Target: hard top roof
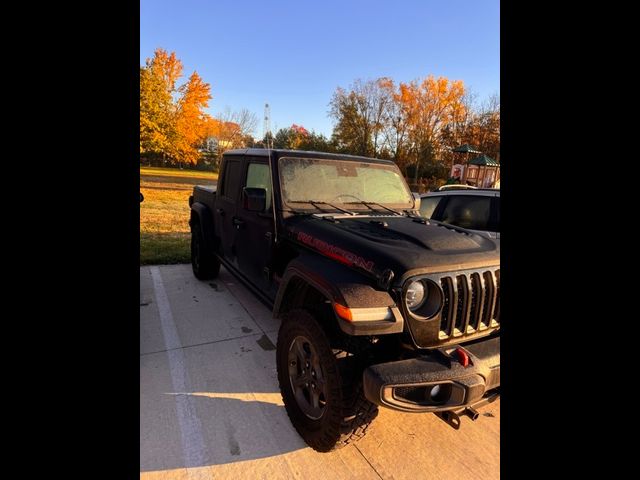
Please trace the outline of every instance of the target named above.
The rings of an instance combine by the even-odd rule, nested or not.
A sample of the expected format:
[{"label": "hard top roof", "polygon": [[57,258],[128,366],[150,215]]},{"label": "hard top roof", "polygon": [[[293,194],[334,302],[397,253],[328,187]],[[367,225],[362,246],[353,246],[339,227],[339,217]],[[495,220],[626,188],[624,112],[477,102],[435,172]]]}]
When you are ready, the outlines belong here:
[{"label": "hard top roof", "polygon": [[500,189],[490,188],[477,188],[475,189],[467,189],[447,190],[427,192],[419,195],[423,198],[427,196],[438,196],[445,195],[449,196],[453,195],[478,196],[500,194]]},{"label": "hard top roof", "polygon": [[390,160],[385,160],[376,158],[343,154],[312,151],[297,150],[279,149],[251,148],[246,149],[237,149],[224,152],[224,155],[260,156],[268,157],[270,151],[275,157],[296,156],[322,158],[331,159],[353,161],[361,161],[388,164],[394,164],[394,162]]}]

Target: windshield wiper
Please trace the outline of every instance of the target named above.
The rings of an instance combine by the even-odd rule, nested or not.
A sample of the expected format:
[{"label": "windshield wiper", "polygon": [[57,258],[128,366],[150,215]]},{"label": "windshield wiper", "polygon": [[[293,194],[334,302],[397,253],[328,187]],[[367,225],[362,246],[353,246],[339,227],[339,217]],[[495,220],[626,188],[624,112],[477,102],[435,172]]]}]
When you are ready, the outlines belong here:
[{"label": "windshield wiper", "polygon": [[403,214],[386,206],[376,202],[358,201],[356,202],[346,202],[346,204],[362,204],[374,211],[377,211],[370,205],[376,205],[380,207],[397,215],[403,216]]},{"label": "windshield wiper", "polygon": [[417,214],[412,210],[403,210],[407,215],[408,217],[413,218],[425,218],[418,214]]},{"label": "windshield wiper", "polygon": [[327,202],[321,201],[308,200],[304,201],[289,201],[289,203],[308,203],[312,205],[321,211],[328,212],[328,210],[323,208],[317,205],[326,205],[332,208],[340,211],[350,215],[356,215],[356,213],[350,211],[339,207]]},{"label": "windshield wiper", "polygon": [[292,209],[279,209],[279,211],[283,212],[287,212],[299,215],[300,214],[308,214],[308,212]]},{"label": "windshield wiper", "polygon": [[330,207],[350,215],[356,215],[356,213],[339,207],[327,202],[321,201],[308,201],[308,203],[310,203],[317,208],[321,208],[316,205],[317,204],[323,205],[327,205]]}]

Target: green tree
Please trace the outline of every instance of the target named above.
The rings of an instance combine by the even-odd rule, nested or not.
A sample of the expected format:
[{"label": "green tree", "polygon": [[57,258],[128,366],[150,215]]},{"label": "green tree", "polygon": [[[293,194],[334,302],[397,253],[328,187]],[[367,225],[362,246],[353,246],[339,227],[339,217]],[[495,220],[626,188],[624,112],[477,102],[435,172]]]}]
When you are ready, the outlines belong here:
[{"label": "green tree", "polygon": [[273,137],[273,148],[280,149],[294,149],[295,140],[297,135],[295,131],[290,128],[280,128]]},{"label": "green tree", "polygon": [[327,152],[331,153],[336,152],[336,148],[334,144],[329,141],[325,136],[321,134],[317,134],[313,131],[310,131],[303,139],[299,145],[299,149],[303,150],[323,152]]},{"label": "green tree", "polygon": [[[292,127],[282,128],[277,131],[273,138],[273,148],[314,151],[323,152],[335,152],[336,148],[324,135],[315,133],[315,131],[310,132],[300,125],[293,124]],[[266,146],[266,137],[261,143]]]},{"label": "green tree", "polygon": [[348,92],[341,87],[337,88],[330,102],[330,114],[336,121],[332,137],[334,142],[340,150],[348,153],[367,156],[377,156],[383,146],[384,134],[384,118],[389,102],[393,101],[384,83],[388,81],[387,77],[381,79],[364,81],[359,79],[352,84]]}]

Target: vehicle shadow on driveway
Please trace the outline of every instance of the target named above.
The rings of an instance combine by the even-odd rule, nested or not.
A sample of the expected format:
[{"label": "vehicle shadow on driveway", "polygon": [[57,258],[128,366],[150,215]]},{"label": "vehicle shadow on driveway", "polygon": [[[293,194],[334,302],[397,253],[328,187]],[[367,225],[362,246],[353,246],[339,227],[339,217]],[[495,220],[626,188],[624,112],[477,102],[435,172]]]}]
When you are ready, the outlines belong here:
[{"label": "vehicle shadow on driveway", "polygon": [[279,391],[271,392],[224,393],[208,391],[195,391],[190,393],[168,392],[158,395],[158,401],[151,411],[141,410],[140,472],[153,472],[219,465],[271,457],[306,449],[305,455],[324,455],[326,461],[341,461],[334,457],[342,453],[321,454],[312,450],[302,439],[289,420]]},{"label": "vehicle shadow on driveway", "polygon": [[176,396],[182,396],[182,401],[188,401],[196,414],[196,418],[184,418],[178,405],[178,414],[152,423],[150,428],[141,432],[140,472],[209,466],[275,456],[308,447],[292,426],[282,403],[280,393],[229,393],[195,392],[191,393],[166,393],[162,401],[177,401]]}]

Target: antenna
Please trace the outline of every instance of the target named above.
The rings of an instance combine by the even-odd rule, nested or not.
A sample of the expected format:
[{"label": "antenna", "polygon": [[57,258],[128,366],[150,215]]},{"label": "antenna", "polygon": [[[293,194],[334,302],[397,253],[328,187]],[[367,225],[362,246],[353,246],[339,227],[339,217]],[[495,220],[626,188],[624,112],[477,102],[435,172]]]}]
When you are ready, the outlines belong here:
[{"label": "antenna", "polygon": [[268,103],[265,103],[263,128],[264,132],[263,138],[266,140],[266,144],[269,170],[271,183],[271,201],[273,218],[274,238],[274,244],[277,244],[278,240],[277,217],[276,212],[275,193],[273,185],[274,185],[273,165],[271,151],[273,147],[273,142],[270,123],[270,107]]},{"label": "antenna", "polygon": [[273,141],[271,132],[270,117],[270,107],[268,103],[265,103],[264,114],[263,132],[263,136],[266,140],[266,148],[269,149],[273,147]]}]

